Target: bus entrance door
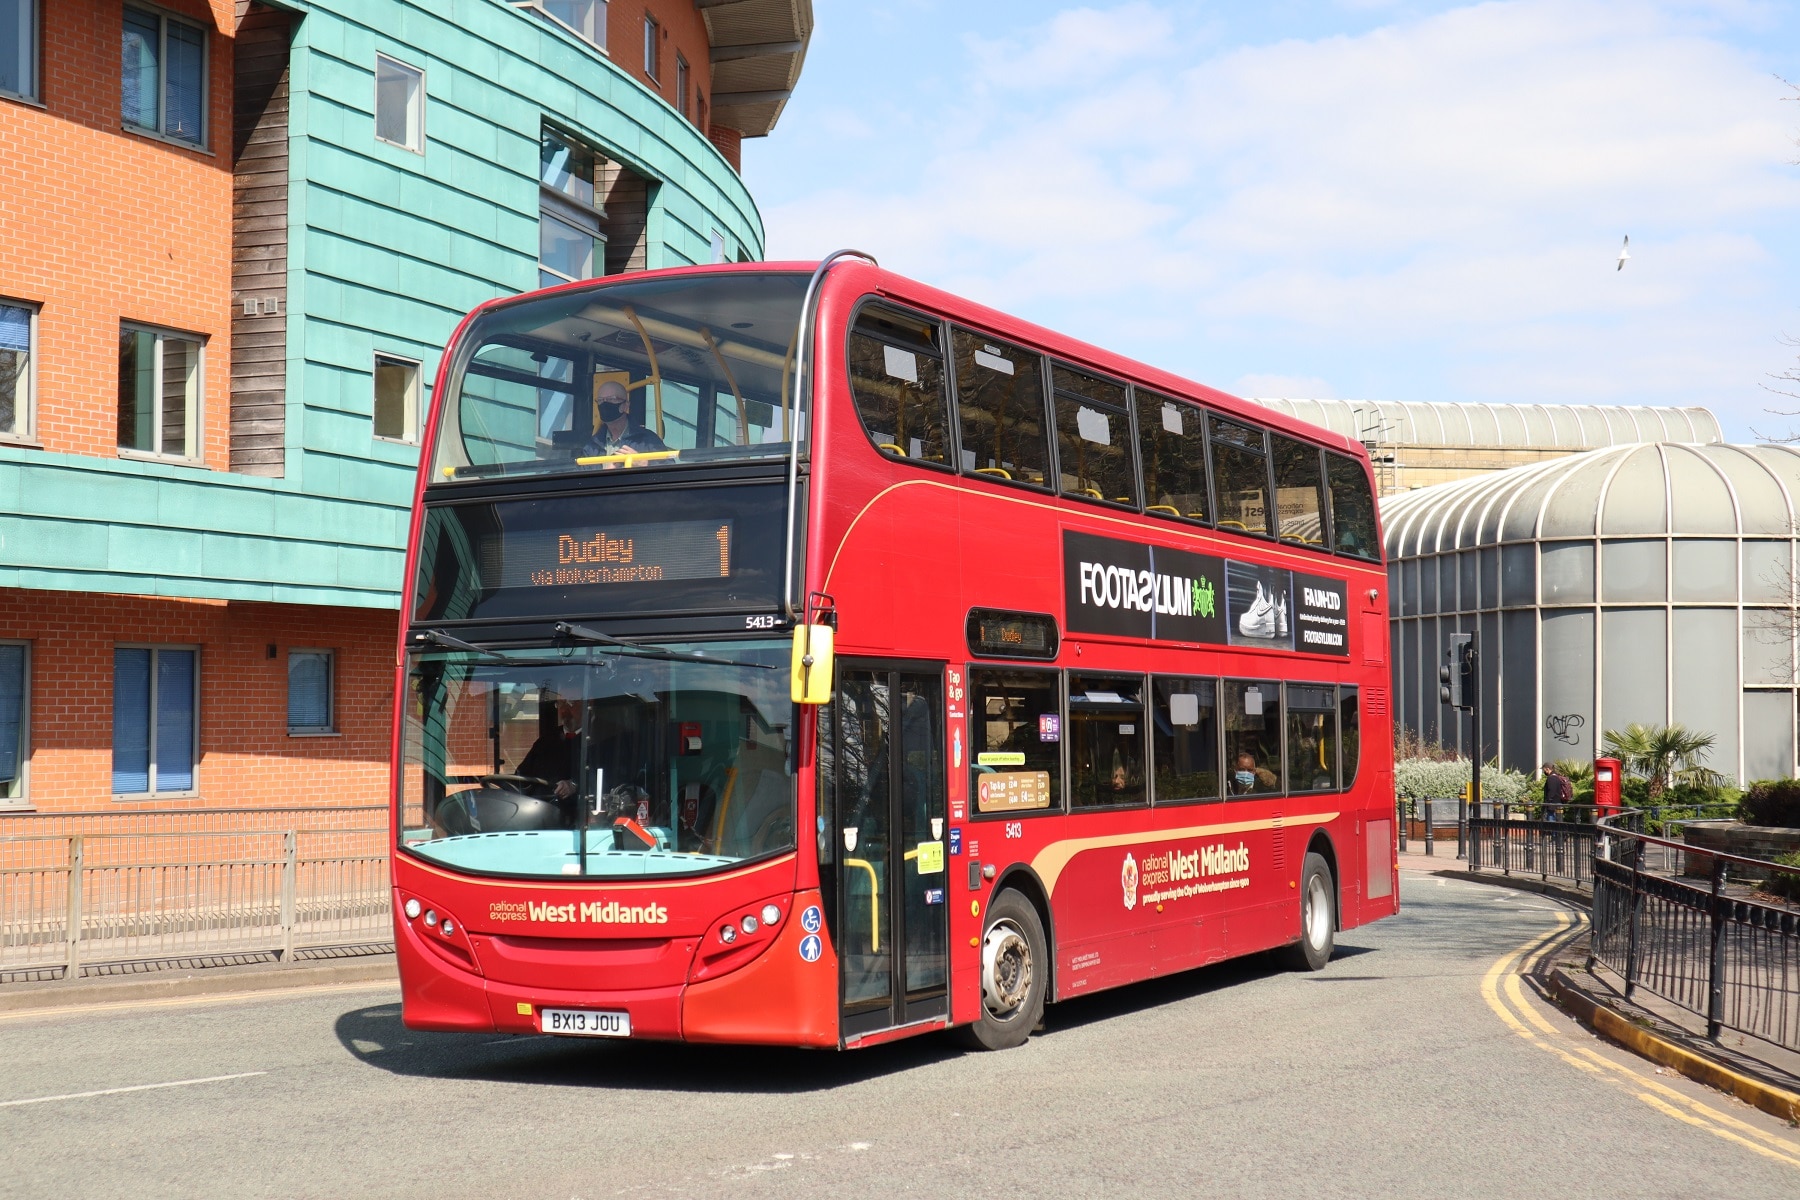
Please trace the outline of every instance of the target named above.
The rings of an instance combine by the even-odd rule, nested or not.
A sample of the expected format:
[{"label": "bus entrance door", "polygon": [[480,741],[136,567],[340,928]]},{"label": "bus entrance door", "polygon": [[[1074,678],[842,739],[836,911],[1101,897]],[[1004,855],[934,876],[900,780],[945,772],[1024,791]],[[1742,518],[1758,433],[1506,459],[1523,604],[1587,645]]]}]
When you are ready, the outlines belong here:
[{"label": "bus entrance door", "polygon": [[945,788],[942,668],[871,666],[840,660],[833,718],[834,837],[838,907],[836,931],[841,968],[842,1036],[847,1037],[947,1015],[947,873],[945,855]]}]

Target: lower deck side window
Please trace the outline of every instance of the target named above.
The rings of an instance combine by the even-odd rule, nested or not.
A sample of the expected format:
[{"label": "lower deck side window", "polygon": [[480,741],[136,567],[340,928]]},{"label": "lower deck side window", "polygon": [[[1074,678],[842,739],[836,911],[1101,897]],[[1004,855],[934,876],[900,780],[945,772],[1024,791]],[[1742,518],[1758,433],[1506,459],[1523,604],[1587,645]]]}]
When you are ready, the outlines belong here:
[{"label": "lower deck side window", "polygon": [[1227,792],[1229,796],[1274,795],[1283,791],[1281,748],[1282,705],[1280,684],[1275,681],[1225,680],[1224,685],[1224,743]]},{"label": "lower deck side window", "polygon": [[1154,800],[1158,805],[1220,799],[1219,734],[1215,679],[1158,678],[1154,682],[1153,714]]},{"label": "lower deck side window", "polygon": [[1070,675],[1068,735],[1071,803],[1073,808],[1139,805],[1146,803],[1145,742],[1141,677]]},{"label": "lower deck side window", "polygon": [[970,672],[971,791],[976,814],[1041,811],[1061,808],[1061,676],[1058,672],[976,669]]}]

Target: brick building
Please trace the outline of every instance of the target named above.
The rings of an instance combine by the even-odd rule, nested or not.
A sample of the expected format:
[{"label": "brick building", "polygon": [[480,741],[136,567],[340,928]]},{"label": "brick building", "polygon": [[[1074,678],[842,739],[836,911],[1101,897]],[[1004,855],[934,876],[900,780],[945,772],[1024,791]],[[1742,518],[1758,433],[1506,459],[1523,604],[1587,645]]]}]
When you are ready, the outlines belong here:
[{"label": "brick building", "polygon": [[394,638],[407,510],[439,350],[462,312],[481,301],[560,279],[762,254],[760,218],[737,173],[741,140],[771,131],[800,72],[812,22],[809,0],[159,0],[14,0],[0,31],[0,335],[0,812],[369,803],[385,799]]}]

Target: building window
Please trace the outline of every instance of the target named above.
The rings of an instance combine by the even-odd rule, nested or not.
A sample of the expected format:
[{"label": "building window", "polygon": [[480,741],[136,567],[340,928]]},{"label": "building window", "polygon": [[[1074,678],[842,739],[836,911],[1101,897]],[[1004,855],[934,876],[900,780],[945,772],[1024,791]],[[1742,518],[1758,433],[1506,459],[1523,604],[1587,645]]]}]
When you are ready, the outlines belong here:
[{"label": "building window", "polygon": [[31,438],[33,429],[35,360],[36,311],[34,307],[0,301],[0,437]]},{"label": "building window", "polygon": [[29,757],[28,700],[29,648],[25,643],[0,643],[0,803],[24,801],[26,794],[26,773]]},{"label": "building window", "polygon": [[711,231],[710,238],[710,246],[711,262],[715,264],[729,262],[727,252],[725,235],[716,229]]},{"label": "building window", "polygon": [[704,95],[696,90],[697,125],[704,135],[708,130],[707,117],[707,105]]},{"label": "building window", "polygon": [[121,328],[118,427],[120,449],[189,460],[199,458],[199,414],[201,390],[202,342],[190,335],[125,326]]},{"label": "building window", "polygon": [[123,796],[194,792],[198,733],[198,650],[191,648],[116,647],[114,656],[112,793]]},{"label": "building window", "polygon": [[546,126],[541,131],[540,176],[540,287],[594,277],[605,273],[603,221],[596,184],[599,155],[562,131]]},{"label": "building window", "polygon": [[293,735],[335,733],[334,712],[334,653],[328,650],[290,650],[288,658],[288,734]]},{"label": "building window", "polygon": [[207,32],[202,28],[152,10],[125,7],[123,17],[122,48],[122,115],[125,126],[198,145],[203,144],[207,69]]},{"label": "building window", "polygon": [[420,366],[418,362],[385,355],[376,355],[374,366],[373,428],[375,437],[414,444],[418,439],[420,402]]},{"label": "building window", "polygon": [[678,52],[676,62],[676,104],[679,112],[686,118],[689,114],[688,100],[689,94],[689,64],[683,55]]},{"label": "building window", "polygon": [[607,0],[511,0],[515,7],[532,11],[555,24],[561,25],[602,50],[607,49]]},{"label": "building window", "polygon": [[33,99],[38,98],[37,0],[0,0],[0,92]]},{"label": "building window", "polygon": [[425,77],[423,71],[382,55],[377,55],[375,83],[375,131],[377,139],[422,154],[425,148]]},{"label": "building window", "polygon": [[660,28],[658,22],[647,14],[644,19],[644,73],[653,81],[660,81],[659,58]]}]

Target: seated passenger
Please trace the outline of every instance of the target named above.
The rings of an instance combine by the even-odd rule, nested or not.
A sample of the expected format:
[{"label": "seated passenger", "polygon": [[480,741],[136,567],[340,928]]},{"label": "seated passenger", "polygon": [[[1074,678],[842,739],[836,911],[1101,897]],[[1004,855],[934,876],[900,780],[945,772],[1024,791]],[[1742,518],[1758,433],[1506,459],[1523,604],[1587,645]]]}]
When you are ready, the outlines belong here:
[{"label": "seated passenger", "polygon": [[1236,757],[1234,770],[1229,779],[1231,795],[1242,795],[1276,790],[1278,780],[1273,772],[1257,765],[1254,757],[1249,751],[1240,751]]},{"label": "seated passenger", "polygon": [[577,457],[594,457],[626,453],[645,453],[669,450],[661,437],[637,420],[633,413],[633,402],[630,392],[616,380],[608,380],[599,386],[596,396],[601,424]]}]

